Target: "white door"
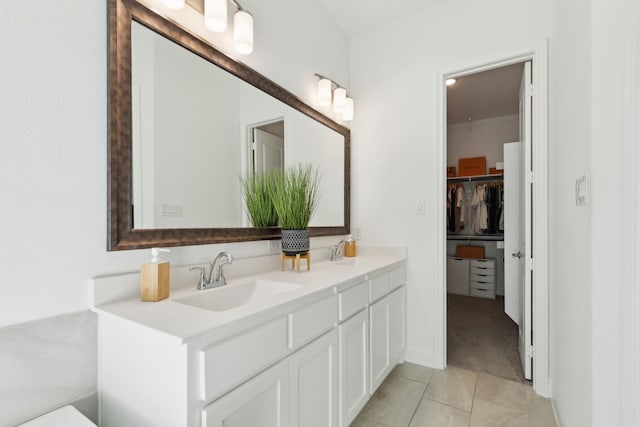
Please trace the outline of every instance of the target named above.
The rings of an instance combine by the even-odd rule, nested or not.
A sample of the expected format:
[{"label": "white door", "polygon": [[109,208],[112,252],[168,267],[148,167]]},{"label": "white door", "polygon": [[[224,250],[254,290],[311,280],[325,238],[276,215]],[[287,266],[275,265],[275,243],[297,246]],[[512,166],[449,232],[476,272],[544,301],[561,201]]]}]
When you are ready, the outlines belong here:
[{"label": "white door", "polygon": [[390,365],[389,352],[389,305],[386,297],[371,305],[369,309],[370,351],[370,393],[373,394],[378,387],[383,381]]},{"label": "white door", "polygon": [[273,427],[289,427],[289,415],[287,411],[289,399],[288,380],[288,373],[289,367],[288,360],[284,360],[258,375],[206,407],[202,410],[202,427],[243,427],[250,426]]},{"label": "white door", "polygon": [[520,139],[523,143],[523,168],[522,183],[524,199],[522,207],[524,213],[523,230],[524,238],[521,243],[520,254],[525,254],[520,259],[520,267],[523,271],[522,288],[523,294],[521,298],[523,304],[522,315],[522,323],[520,323],[520,340],[519,350],[526,379],[532,379],[532,360],[533,356],[532,335],[532,277],[533,273],[532,250],[532,192],[533,180],[532,155],[532,109],[533,97],[532,74],[532,63],[529,61],[525,63],[520,90]]},{"label": "white door", "polygon": [[504,144],[504,191],[505,249],[505,311],[519,326],[519,351],[526,380],[532,378],[532,359],[533,355],[532,338],[532,276],[533,272],[532,253],[531,215],[532,209],[532,146],[532,103],[531,62],[525,62],[520,90],[520,143]]},{"label": "white door", "polygon": [[505,247],[504,268],[504,311],[516,324],[520,325],[522,309],[521,289],[523,276],[520,266],[520,259],[511,255],[521,252],[524,235],[522,206],[524,202],[522,179],[523,174],[522,155],[522,142],[504,144],[504,202],[504,243]]},{"label": "white door", "polygon": [[254,172],[258,173],[268,171],[275,168],[284,169],[284,138],[266,132],[255,127],[253,130],[253,160]]},{"label": "white door", "polygon": [[[338,370],[337,352],[338,340],[337,333],[334,329],[296,352],[289,359],[290,370],[289,375],[290,386],[289,390],[291,398],[290,403],[290,427],[338,427]],[[264,424],[257,423],[246,426],[261,426]]]},{"label": "white door", "polygon": [[365,309],[339,325],[340,379],[340,427],[348,427],[365,405],[369,399],[368,378],[369,369],[368,362],[368,322],[367,309]]}]

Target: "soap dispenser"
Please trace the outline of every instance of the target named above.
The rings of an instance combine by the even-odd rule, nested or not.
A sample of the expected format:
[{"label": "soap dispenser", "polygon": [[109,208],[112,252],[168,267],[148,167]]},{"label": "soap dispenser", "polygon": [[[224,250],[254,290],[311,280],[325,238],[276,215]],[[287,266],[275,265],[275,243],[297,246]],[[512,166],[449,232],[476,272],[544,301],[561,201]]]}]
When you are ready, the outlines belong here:
[{"label": "soap dispenser", "polygon": [[142,265],[140,279],[140,297],[142,301],[159,301],[165,299],[169,296],[170,270],[170,263],[166,261],[161,262],[159,258],[160,252],[171,252],[167,249],[151,248],[151,258],[149,262]]},{"label": "soap dispenser", "polygon": [[356,243],[351,234],[349,234],[346,241],[345,246],[344,255],[347,257],[355,257],[356,255]]}]

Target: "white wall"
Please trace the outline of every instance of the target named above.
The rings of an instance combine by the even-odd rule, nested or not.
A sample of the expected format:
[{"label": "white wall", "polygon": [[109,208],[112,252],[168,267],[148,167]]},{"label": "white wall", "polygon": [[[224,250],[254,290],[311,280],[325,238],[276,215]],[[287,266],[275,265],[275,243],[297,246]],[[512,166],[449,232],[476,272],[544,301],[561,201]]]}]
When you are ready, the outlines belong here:
[{"label": "white wall", "polygon": [[[454,0],[439,3],[405,18],[354,37],[351,42],[352,90],[359,106],[353,125],[353,185],[353,226],[360,227],[364,241],[408,245],[408,360],[438,366],[442,343],[438,342],[435,327],[443,302],[436,297],[439,284],[435,282],[436,260],[443,243],[435,239],[439,204],[436,198],[437,166],[439,162],[436,131],[437,96],[436,75],[439,70],[511,49],[525,41],[542,40],[550,34],[550,1],[523,0],[519,1],[499,0],[476,2],[469,0]],[[416,199],[426,199],[426,215],[414,214]]]},{"label": "white wall", "polygon": [[458,160],[462,158],[477,157],[482,156],[486,157],[486,164],[487,174],[490,167],[495,167],[497,162],[503,162],[503,144],[518,141],[519,135],[519,119],[518,115],[505,116],[473,121],[447,126],[447,166],[455,166],[457,174],[459,174]]},{"label": "white wall", "polygon": [[554,13],[553,36],[550,42],[550,140],[549,144],[550,190],[550,266],[550,368],[553,381],[553,392],[562,422],[568,426],[591,425],[592,418],[589,411],[592,386],[591,371],[591,317],[592,303],[590,262],[591,256],[591,210],[589,206],[579,207],[575,205],[575,179],[591,170],[590,140],[591,106],[591,12],[588,1],[574,0],[555,3]]},{"label": "white wall", "polygon": [[[4,58],[1,65],[0,138],[3,142],[0,160],[0,184],[3,197],[0,219],[3,228],[0,249],[0,326],[7,325],[88,308],[88,279],[95,276],[137,270],[147,257],[147,251],[106,252],[107,217],[107,20],[105,3],[70,0],[55,3],[26,0],[4,4],[0,20],[5,36],[0,39],[0,48]],[[286,0],[268,3],[254,0],[243,2],[243,6],[253,13],[255,21],[255,53],[244,60],[263,74],[279,83],[310,104],[314,101],[315,71],[327,74],[339,81],[348,81],[348,44],[346,38],[317,5]],[[267,244],[254,243],[175,248],[168,258],[176,265],[207,261],[224,247],[240,257],[264,252]],[[229,40],[221,40],[222,48],[229,49]],[[292,32],[272,31],[273,28],[289,28]]]}]

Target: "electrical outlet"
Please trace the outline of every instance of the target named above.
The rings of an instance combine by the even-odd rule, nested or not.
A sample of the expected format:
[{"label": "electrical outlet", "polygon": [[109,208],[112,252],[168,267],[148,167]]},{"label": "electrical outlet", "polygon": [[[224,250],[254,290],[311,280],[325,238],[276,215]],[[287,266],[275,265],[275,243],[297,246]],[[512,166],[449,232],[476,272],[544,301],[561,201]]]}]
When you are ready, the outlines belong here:
[{"label": "electrical outlet", "polygon": [[426,202],[424,199],[418,199],[417,201],[416,199],[415,213],[418,214],[425,214],[425,210]]},{"label": "electrical outlet", "polygon": [[281,241],[279,240],[272,240],[268,241],[268,251],[271,252],[280,252],[281,250]]}]

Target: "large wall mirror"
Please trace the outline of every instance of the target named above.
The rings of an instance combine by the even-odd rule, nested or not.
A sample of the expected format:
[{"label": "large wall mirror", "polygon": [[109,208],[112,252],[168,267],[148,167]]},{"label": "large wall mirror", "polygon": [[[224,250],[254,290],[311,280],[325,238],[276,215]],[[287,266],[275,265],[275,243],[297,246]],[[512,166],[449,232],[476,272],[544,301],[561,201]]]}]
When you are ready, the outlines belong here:
[{"label": "large wall mirror", "polygon": [[248,67],[231,59],[176,24],[163,18],[135,0],[110,0],[110,43],[109,232],[109,250],[230,242],[280,238],[280,228],[251,228],[243,207],[240,178],[253,170],[310,163],[318,167],[321,177],[321,199],[310,226],[311,236],[340,235],[349,233],[350,133],[348,129],[311,108],[294,95]]}]

